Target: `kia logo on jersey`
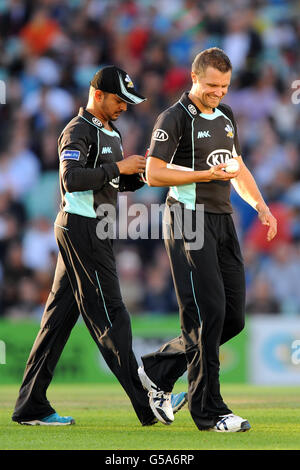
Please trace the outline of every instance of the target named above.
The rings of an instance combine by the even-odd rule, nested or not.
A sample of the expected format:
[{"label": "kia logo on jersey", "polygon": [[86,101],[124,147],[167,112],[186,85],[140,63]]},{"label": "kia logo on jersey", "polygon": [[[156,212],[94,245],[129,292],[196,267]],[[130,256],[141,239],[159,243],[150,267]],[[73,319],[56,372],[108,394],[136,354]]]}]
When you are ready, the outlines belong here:
[{"label": "kia logo on jersey", "polygon": [[232,152],[226,149],[217,149],[210,153],[207,158],[206,162],[210,167],[215,166],[217,165],[226,163],[228,160],[232,158]]},{"label": "kia logo on jersey", "polygon": [[196,115],[197,113],[197,111],[194,105],[190,104],[188,106],[188,110],[192,113],[190,114]]},{"label": "kia logo on jersey", "polygon": [[153,134],[153,140],[160,141],[164,141],[168,140],[169,136],[168,135],[164,130],[160,129],[156,129]]},{"label": "kia logo on jersey", "polygon": [[103,125],[100,120],[95,117],[93,117],[92,120],[92,122],[96,125],[100,127],[103,127]]}]

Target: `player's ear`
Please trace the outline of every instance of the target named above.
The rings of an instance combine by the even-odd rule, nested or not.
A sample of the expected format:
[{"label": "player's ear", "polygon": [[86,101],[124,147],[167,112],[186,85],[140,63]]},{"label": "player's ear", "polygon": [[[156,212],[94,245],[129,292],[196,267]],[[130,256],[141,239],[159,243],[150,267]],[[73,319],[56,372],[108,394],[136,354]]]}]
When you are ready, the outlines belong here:
[{"label": "player's ear", "polygon": [[98,102],[99,102],[103,99],[104,95],[104,92],[101,90],[97,90],[99,89],[95,90],[94,95],[95,100]]},{"label": "player's ear", "polygon": [[197,77],[196,73],[192,71],[191,74],[192,82],[195,83],[197,82]]}]

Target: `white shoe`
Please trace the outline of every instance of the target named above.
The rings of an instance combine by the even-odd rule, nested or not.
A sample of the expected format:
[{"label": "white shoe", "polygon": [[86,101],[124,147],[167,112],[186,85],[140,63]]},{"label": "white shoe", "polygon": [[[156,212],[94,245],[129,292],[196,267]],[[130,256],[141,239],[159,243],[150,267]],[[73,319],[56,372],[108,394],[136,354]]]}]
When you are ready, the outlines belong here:
[{"label": "white shoe", "polygon": [[145,372],[143,367],[139,367],[138,372],[139,377],[144,388],[148,390],[149,402],[151,408],[156,418],[164,424],[171,424],[174,420],[174,415],[171,402],[171,393],[166,393],[158,388],[150,379]]},{"label": "white shoe", "polygon": [[239,416],[233,414],[230,414],[226,415],[220,416],[220,419],[212,429],[213,431],[220,432],[243,432],[248,431],[251,427],[248,421],[245,419]]}]

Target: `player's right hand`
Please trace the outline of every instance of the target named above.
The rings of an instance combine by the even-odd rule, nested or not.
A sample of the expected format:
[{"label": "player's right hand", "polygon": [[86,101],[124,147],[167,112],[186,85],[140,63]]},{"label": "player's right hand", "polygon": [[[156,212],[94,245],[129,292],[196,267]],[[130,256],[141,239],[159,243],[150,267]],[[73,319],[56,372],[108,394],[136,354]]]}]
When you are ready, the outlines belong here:
[{"label": "player's right hand", "polygon": [[218,180],[227,181],[231,179],[236,177],[239,174],[240,170],[234,173],[228,173],[223,170],[226,166],[226,164],[220,164],[218,165],[212,166],[209,171],[210,171],[210,175],[209,177],[210,181],[214,180]]},{"label": "player's right hand", "polygon": [[146,161],[145,157],[138,155],[132,155],[116,163],[119,169],[121,175],[122,174],[126,174],[128,175],[138,173],[143,173],[145,169],[146,165]]}]

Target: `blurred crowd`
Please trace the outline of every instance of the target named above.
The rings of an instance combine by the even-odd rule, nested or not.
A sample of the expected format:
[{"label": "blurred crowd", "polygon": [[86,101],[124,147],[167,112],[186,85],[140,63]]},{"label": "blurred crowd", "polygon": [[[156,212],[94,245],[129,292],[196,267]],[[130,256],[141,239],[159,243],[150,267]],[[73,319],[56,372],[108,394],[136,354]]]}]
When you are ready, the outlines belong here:
[{"label": "blurred crowd", "polygon": [[[212,46],[222,47],[233,63],[233,77],[230,91],[224,101],[232,107],[236,117],[244,161],[252,172],[266,200],[279,222],[279,234],[274,242],[266,243],[266,228],[259,223],[255,211],[232,192],[234,216],[245,259],[247,282],[247,314],[272,313],[287,315],[300,315],[300,103],[297,82],[300,78],[300,6],[298,1],[278,0],[210,0],[139,0],[1,0],[0,5],[0,78],[1,82],[0,131],[0,316],[14,318],[40,318],[52,282],[58,249],[53,234],[53,224],[59,205],[57,138],[68,121],[86,104],[89,81],[101,65],[114,64],[128,71],[139,91],[149,99],[138,106],[131,106],[116,123],[123,135],[125,155],[146,153],[155,119],[162,110],[177,100],[191,86],[190,71],[191,62],[199,51]],[[124,299],[130,313],[172,313],[178,310],[167,259],[162,240],[127,240],[115,241],[117,262]],[[164,201],[166,189],[145,187],[128,196],[128,203],[159,204]]]}]

